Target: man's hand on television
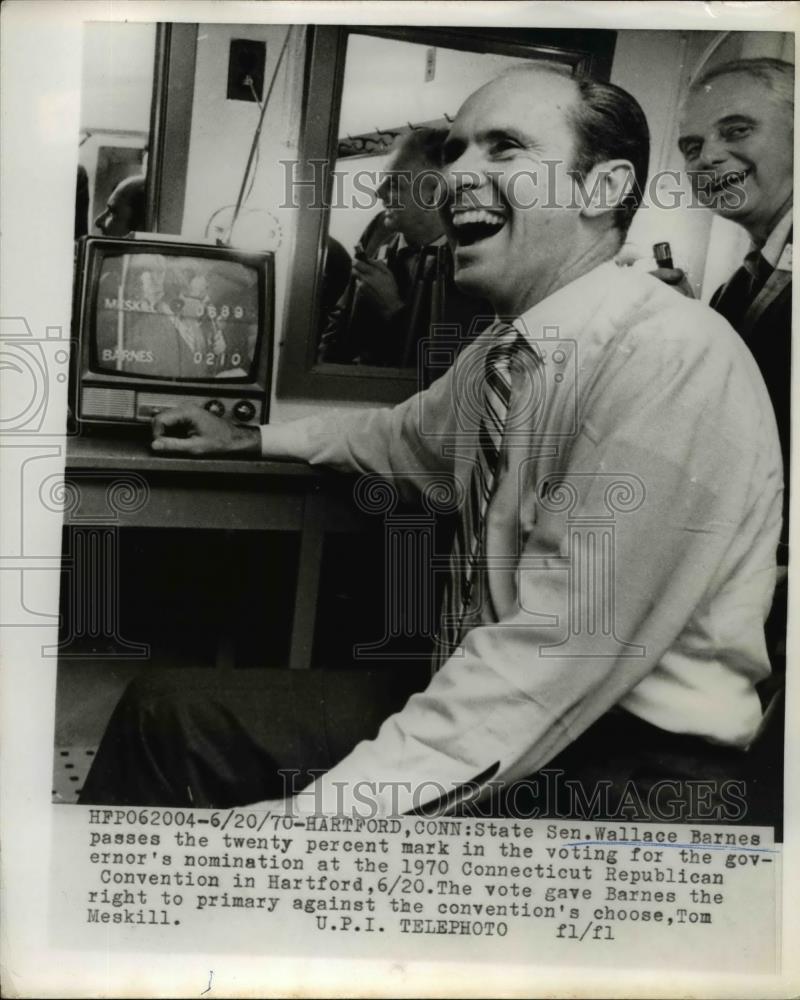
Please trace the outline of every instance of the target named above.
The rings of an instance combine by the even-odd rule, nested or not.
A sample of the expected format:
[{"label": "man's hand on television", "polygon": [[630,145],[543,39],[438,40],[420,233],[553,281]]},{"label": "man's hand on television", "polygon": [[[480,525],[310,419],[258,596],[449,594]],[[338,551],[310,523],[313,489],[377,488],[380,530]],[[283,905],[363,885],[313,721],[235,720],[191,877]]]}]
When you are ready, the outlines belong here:
[{"label": "man's hand on television", "polygon": [[197,406],[185,406],[165,410],[155,417],[152,424],[153,438],[151,446],[153,451],[199,456],[242,454],[261,455],[261,435],[258,427],[236,425]]}]

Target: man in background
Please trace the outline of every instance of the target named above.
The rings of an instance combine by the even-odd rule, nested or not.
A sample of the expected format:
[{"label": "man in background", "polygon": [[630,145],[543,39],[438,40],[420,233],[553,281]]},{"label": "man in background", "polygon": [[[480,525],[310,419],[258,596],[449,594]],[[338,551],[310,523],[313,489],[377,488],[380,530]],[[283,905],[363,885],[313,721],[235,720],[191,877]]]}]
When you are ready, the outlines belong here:
[{"label": "man in background", "polygon": [[779,432],[784,470],[783,530],[778,552],[779,582],[766,632],[773,664],[780,665],[785,658],[790,462],[790,437],[792,262],[794,68],[790,63],[768,57],[729,61],[707,71],[693,83],[685,104],[678,142],[696,192],[715,214],[739,224],[747,233],[752,244],[741,266],[712,297],[709,304],[730,322],[750,349],[762,373],[773,404]]},{"label": "man in background", "polygon": [[749,346],[762,372],[775,409],[788,481],[791,330],[791,266],[793,173],[794,66],[772,58],[752,58],[723,63],[700,76],[692,86],[684,108],[679,145],[697,194],[716,214],[739,224],[749,235],[752,245],[740,268],[714,294],[709,304],[728,319]]},{"label": "man in background", "polygon": [[104,236],[121,237],[127,236],[130,232],[146,231],[145,176],[138,175],[126,178],[116,185],[109,197],[105,209],[94,219],[94,224]]}]

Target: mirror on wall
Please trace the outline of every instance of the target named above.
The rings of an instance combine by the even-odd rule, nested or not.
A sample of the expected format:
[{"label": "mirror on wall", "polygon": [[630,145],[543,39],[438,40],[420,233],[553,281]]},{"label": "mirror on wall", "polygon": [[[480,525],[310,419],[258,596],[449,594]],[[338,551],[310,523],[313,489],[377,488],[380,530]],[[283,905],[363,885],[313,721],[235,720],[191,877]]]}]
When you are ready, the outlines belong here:
[{"label": "mirror on wall", "polygon": [[477,333],[492,317],[487,304],[461,294],[452,279],[452,263],[437,209],[438,188],[436,173],[441,143],[456,112],[468,95],[509,67],[534,60],[562,63],[568,71],[588,70],[607,79],[615,40],[614,32],[444,29],[315,28],[309,38],[305,119],[293,193],[300,211],[297,248],[290,291],[289,319],[278,382],[279,395],[398,401],[440,374],[436,338],[441,330],[452,344],[452,330]]},{"label": "mirror on wall", "polygon": [[119,236],[133,230],[179,234],[182,226],[188,157],[188,142],[193,99],[197,25],[183,24],[92,21],[84,24],[80,124],[76,188],[75,239],[85,234]]},{"label": "mirror on wall", "polygon": [[[156,25],[103,22],[87,22],[84,28],[79,149],[75,226],[75,237],[90,234],[124,235],[129,229],[145,229],[145,181],[147,173],[156,43]],[[122,193],[118,198],[113,197],[118,187]]]}]

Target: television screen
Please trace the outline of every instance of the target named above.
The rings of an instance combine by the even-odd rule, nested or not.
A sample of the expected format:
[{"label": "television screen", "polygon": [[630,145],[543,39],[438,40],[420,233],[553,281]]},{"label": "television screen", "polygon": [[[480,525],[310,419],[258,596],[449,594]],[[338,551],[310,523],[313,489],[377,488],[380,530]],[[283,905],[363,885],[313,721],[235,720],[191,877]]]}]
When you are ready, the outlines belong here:
[{"label": "television screen", "polygon": [[100,261],[93,314],[92,368],[99,373],[124,374],[170,380],[250,379],[256,362],[259,327],[259,273],[256,267],[237,261],[146,250],[137,252],[104,252]]}]

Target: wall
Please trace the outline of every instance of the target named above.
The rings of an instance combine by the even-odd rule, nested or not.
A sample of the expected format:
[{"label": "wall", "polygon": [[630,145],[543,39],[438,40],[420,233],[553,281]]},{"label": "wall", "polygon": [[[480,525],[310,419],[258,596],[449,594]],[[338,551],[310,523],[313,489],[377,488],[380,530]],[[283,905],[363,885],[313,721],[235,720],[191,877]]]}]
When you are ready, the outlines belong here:
[{"label": "wall", "polygon": [[[611,80],[634,95],[642,106],[648,121],[651,137],[650,177],[647,196],[632,225],[624,252],[625,256],[640,261],[637,265],[650,270],[654,265],[652,245],[664,241],[670,242],[675,264],[686,271],[695,294],[702,290],[711,221],[710,213],[702,209],[686,209],[690,192],[684,180],[675,180],[682,173],[683,161],[677,147],[680,103],[689,78],[711,37],[707,32],[631,31],[619,33]],[[658,174],[663,174],[663,180],[656,182]]]},{"label": "wall", "polygon": [[155,34],[155,24],[88,22],[85,26],[83,45],[83,69],[81,85],[81,128],[116,129],[148,132],[153,77]]},{"label": "wall", "polygon": [[525,59],[490,53],[478,53],[436,48],[433,79],[426,80],[426,56],[429,46],[396,40],[355,34],[349,36],[343,88],[343,102],[339,131],[340,135],[370,132],[379,124],[383,127],[442,119],[445,115],[454,116],[464,99],[473,91],[512,65],[529,62]]}]

